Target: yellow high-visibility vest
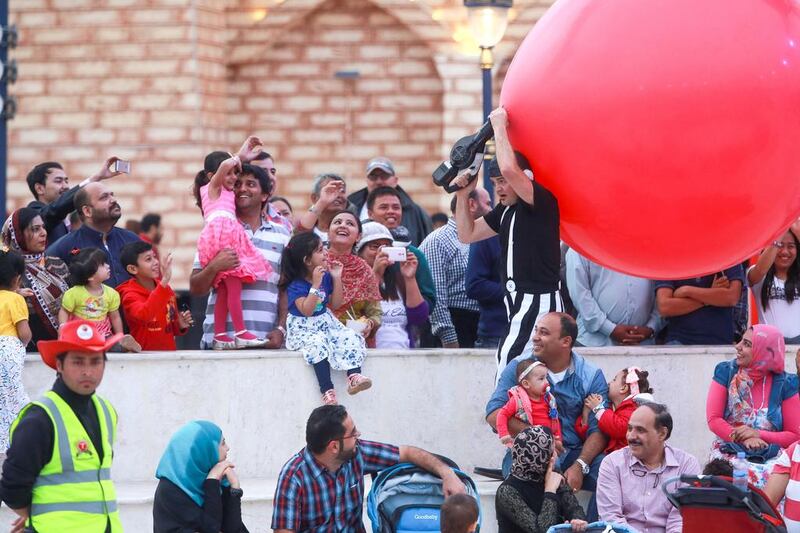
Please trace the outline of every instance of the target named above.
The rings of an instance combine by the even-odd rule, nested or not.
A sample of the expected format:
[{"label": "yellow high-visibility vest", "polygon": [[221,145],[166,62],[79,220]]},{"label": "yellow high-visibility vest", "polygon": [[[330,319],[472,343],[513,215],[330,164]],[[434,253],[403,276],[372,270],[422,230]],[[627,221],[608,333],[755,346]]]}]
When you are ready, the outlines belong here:
[{"label": "yellow high-visibility vest", "polygon": [[103,458],[101,462],[97,451],[85,428],[67,403],[53,391],[48,391],[40,400],[30,403],[21,411],[10,428],[12,442],[17,425],[31,405],[37,405],[47,413],[53,424],[54,432],[54,446],[51,460],[43,467],[33,486],[30,516],[27,525],[40,533],[63,533],[67,532],[104,533],[109,522],[111,533],[123,532],[117,508],[115,488],[111,480],[112,449],[116,431],[117,413],[109,402],[95,394],[90,398],[97,413],[101,434]]}]

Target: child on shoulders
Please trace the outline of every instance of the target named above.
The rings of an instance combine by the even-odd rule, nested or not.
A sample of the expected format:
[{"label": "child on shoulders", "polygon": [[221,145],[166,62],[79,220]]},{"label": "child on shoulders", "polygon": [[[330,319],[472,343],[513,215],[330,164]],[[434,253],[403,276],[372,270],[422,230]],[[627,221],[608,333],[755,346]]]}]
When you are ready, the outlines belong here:
[{"label": "child on shoulders", "polygon": [[161,263],[152,245],[143,241],[126,244],[121,251],[120,260],[124,269],[133,277],[118,286],[124,314],[132,336],[146,351],[169,351],[176,350],[175,336],[185,335],[193,323],[190,311],[179,311],[175,294],[169,284],[172,274],[172,255],[168,254]]}]

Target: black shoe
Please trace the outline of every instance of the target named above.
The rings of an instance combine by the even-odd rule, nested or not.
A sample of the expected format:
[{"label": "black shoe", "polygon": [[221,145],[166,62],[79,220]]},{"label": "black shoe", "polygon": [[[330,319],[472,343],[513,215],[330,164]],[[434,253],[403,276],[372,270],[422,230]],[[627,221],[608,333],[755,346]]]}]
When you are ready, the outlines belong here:
[{"label": "black shoe", "polygon": [[489,478],[502,481],[505,479],[502,473],[502,470],[500,469],[481,467],[476,466],[473,470],[475,474],[483,476]]}]

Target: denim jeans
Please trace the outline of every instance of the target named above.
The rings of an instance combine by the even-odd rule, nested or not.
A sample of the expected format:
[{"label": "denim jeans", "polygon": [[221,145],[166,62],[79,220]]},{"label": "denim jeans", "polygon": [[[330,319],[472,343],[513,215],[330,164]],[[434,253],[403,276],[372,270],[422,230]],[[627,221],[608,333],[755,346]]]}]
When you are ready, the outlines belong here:
[{"label": "denim jeans", "polygon": [[498,346],[501,339],[500,337],[494,337],[478,336],[475,342],[475,347],[477,348],[492,349],[496,350]]}]

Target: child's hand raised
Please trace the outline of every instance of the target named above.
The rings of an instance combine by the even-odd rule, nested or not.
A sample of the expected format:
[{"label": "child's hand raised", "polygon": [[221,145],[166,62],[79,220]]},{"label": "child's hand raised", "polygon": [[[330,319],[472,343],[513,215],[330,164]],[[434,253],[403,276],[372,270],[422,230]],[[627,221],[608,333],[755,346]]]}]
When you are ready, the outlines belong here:
[{"label": "child's hand raised", "polygon": [[169,253],[160,264],[161,280],[161,285],[166,288],[169,284],[172,274],[172,264],[173,258],[171,253]]},{"label": "child's hand raised", "polygon": [[329,263],[329,271],[331,275],[334,279],[338,279],[341,277],[343,269],[343,263],[332,259]]},{"label": "child's hand raised", "polygon": [[312,286],[315,288],[319,288],[322,282],[324,275],[326,271],[323,266],[318,266],[314,268],[312,275]]},{"label": "child's hand raised", "polygon": [[251,161],[261,153],[263,144],[259,137],[255,136],[249,136],[244,142],[237,154],[243,163],[248,163]]},{"label": "child's hand raised", "polygon": [[34,293],[32,289],[28,288],[18,288],[16,292],[25,298],[29,298],[34,296]]}]

